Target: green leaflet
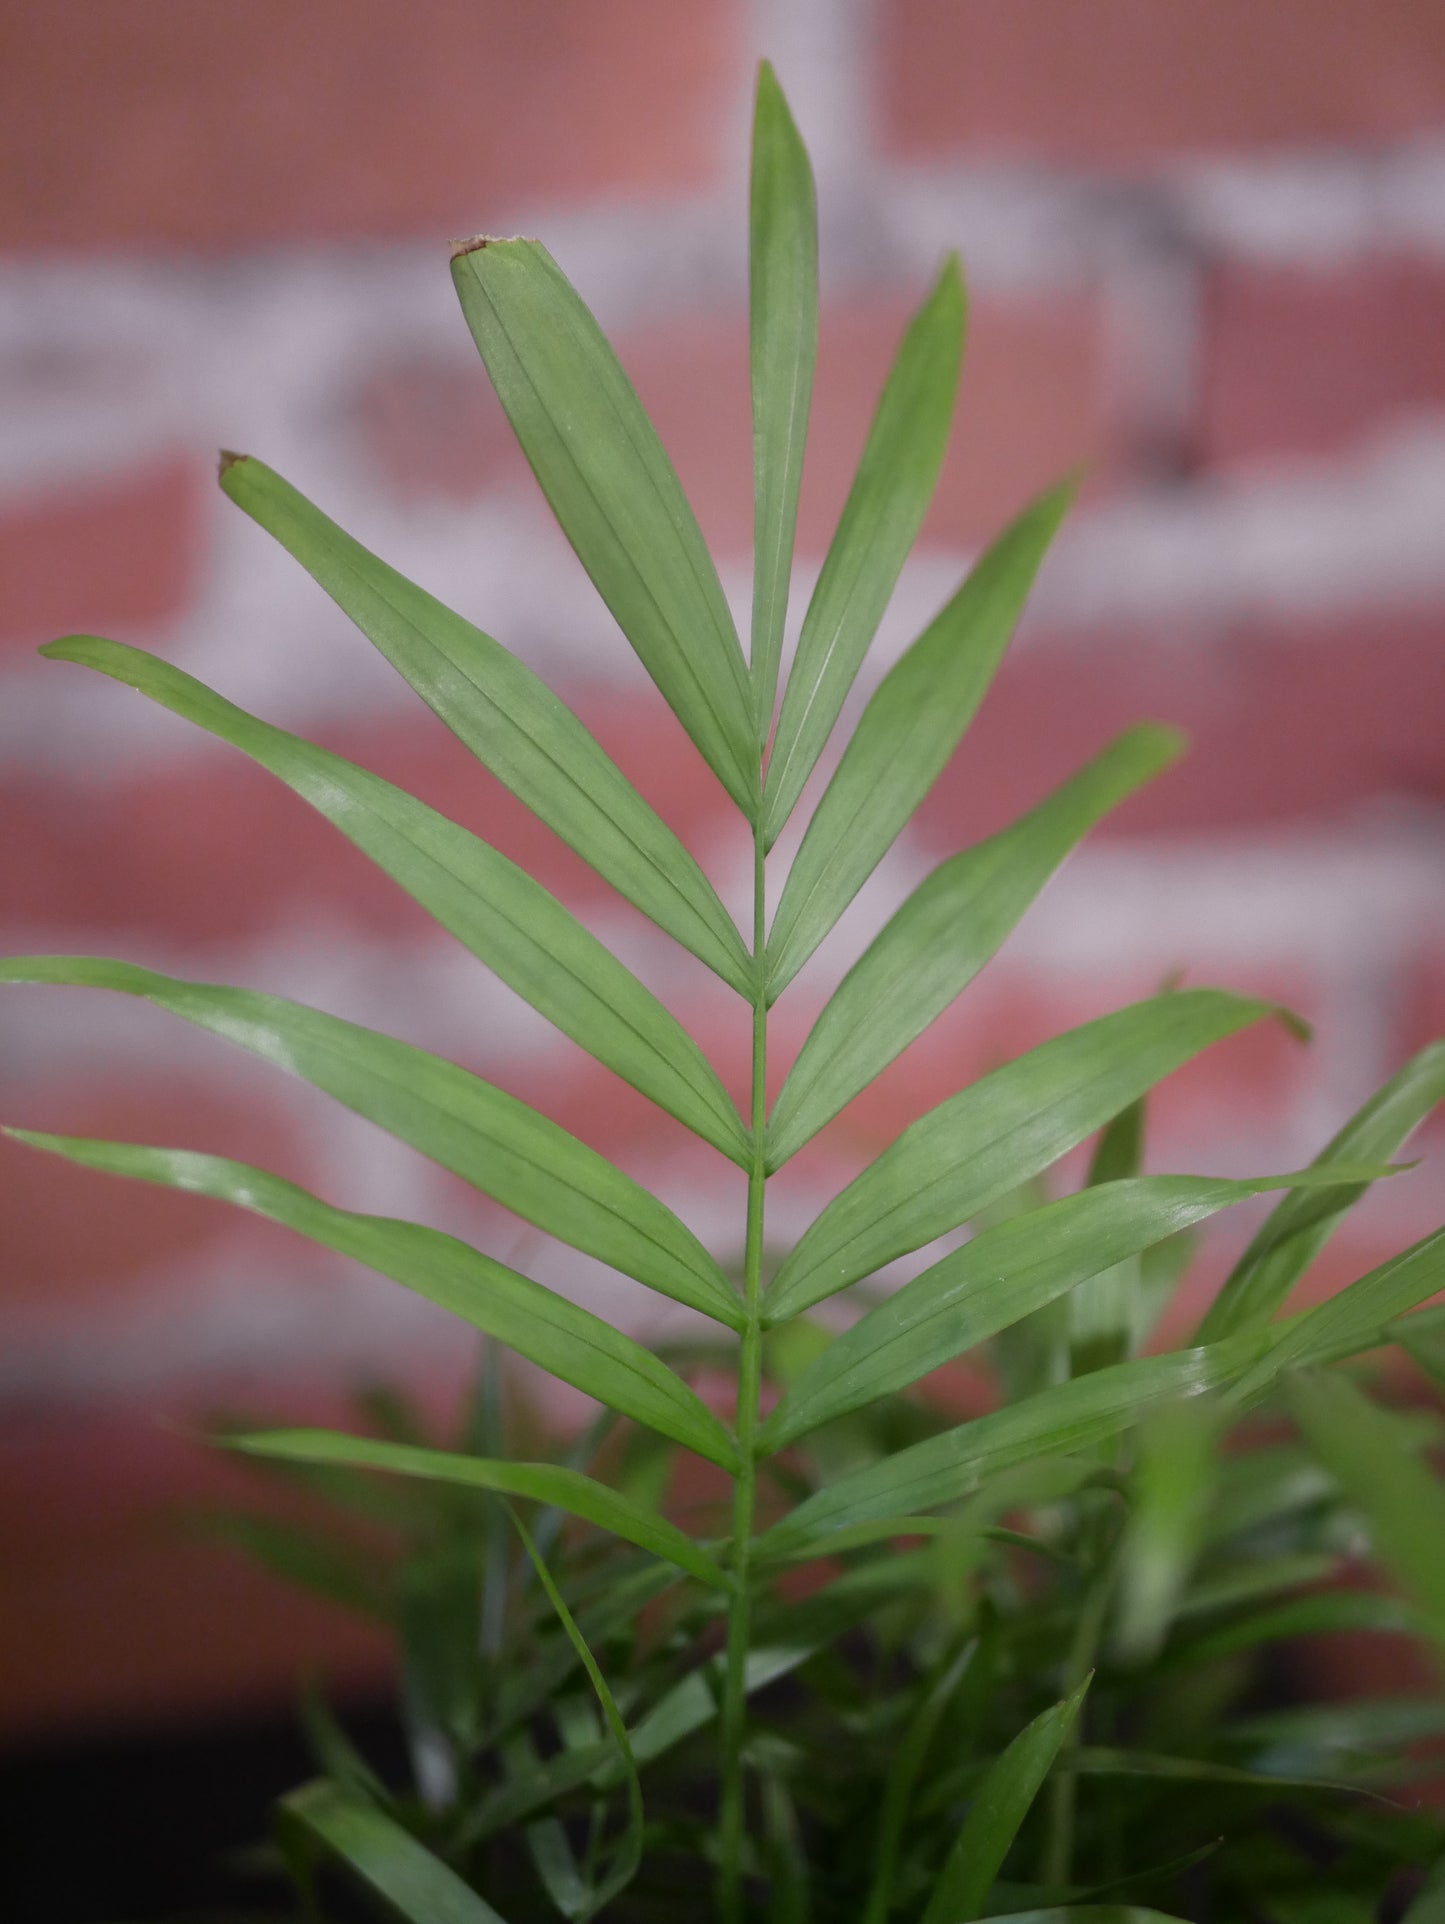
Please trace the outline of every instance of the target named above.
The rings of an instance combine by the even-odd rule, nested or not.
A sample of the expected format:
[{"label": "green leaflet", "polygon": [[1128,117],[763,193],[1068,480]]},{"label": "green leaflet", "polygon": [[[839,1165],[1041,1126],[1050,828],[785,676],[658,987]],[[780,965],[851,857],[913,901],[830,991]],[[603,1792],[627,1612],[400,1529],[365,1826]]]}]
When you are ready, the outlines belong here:
[{"label": "green leaflet", "polygon": [[589,1053],[728,1156],[746,1167],[747,1138],[736,1110],[695,1042],[654,996],[542,886],[487,844],[394,786],[342,758],[249,715],[188,675],[138,649],[94,637],[74,636],[44,647],[42,654],[96,668],[241,749],[314,806],[505,982]]},{"label": "green leaflet", "polygon": [[[1266,1326],[1363,1190],[1359,1185],[1342,1189],[1339,1194],[1290,1195],[1281,1201],[1252,1240],[1199,1325],[1198,1340],[1207,1342],[1242,1329]],[[1391,1155],[1426,1116],[1445,1099],[1445,1039],[1424,1048],[1371,1097],[1319,1155],[1318,1162],[1382,1159]]]},{"label": "green leaflet", "polygon": [[690,853],[653,811],[580,721],[539,677],[511,652],[366,550],[265,464],[249,457],[227,456],[219,476],[225,493],[282,544],[340,606],[474,755],[621,894],[739,991],[748,992],[748,958],[735,925]]},{"label": "green leaflet", "polygon": [[533,239],[480,238],[455,251],[451,270],[467,323],[514,431],[561,527],[619,625],[670,706],[739,807],[751,812],[758,794],[757,752],[746,667],[716,569],[670,462],[626,375],[594,318],[544,247]]},{"label": "green leaflet", "polygon": [[759,67],[755,106],[750,197],[750,278],[751,362],[755,480],[755,522],[751,668],[759,742],[765,744],[774,708],[789,589],[804,452],[818,342],[817,220],[813,177],[808,157],[770,63]]},{"label": "green leaflet", "polygon": [[1130,1905],[1086,1905],[1049,1907],[1022,1912],[1011,1912],[983,1920],[981,1924],[1186,1924],[1185,1920],[1172,1915]]},{"label": "green leaflet", "polygon": [[[611,1867],[595,1886],[579,1890],[577,1908],[566,1913],[586,1921],[630,1883],[641,1862],[644,1828],[644,1811],[636,1757],[621,1712],[599,1666],[528,1529],[514,1510],[510,1517],[542,1587],[586,1673],[610,1731],[623,1772],[628,1805],[627,1829],[614,1851]],[[569,1866],[574,1862],[569,1841],[559,1825],[552,1834]]]},{"label": "green leaflet", "polygon": [[902,1388],[1080,1284],[1155,1243],[1250,1196],[1311,1179],[1308,1173],[1243,1180],[1158,1176],[1101,1184],[988,1228],[899,1288],[836,1338],[788,1389],[759,1434],[759,1448],[775,1452],[826,1422]]},{"label": "green leaflet", "polygon": [[918,1781],[942,1718],[961,1681],[978,1656],[978,1640],[972,1637],[949,1663],[939,1665],[939,1671],[902,1732],[884,1782],[868,1899],[860,1924],[885,1924],[893,1905],[898,1861],[905,1828]]},{"label": "green leaflet", "polygon": [[967,1497],[987,1477],[1015,1465],[1089,1448],[1130,1428],[1149,1407],[1161,1400],[1213,1390],[1238,1378],[1265,1350],[1265,1339],[1248,1333],[1212,1346],[1131,1361],[1062,1384],[902,1450],[891,1457],[852,1471],[810,1497],[760,1536],[754,1552],[763,1559],[792,1559],[808,1550],[826,1555],[835,1534],[871,1520],[907,1516]]},{"label": "green leaflet", "polygon": [[1445,1230],[1444,1226],[1361,1277],[1333,1297],[1265,1332],[1272,1339],[1260,1365],[1237,1388],[1241,1400],[1251,1397],[1286,1370],[1313,1368],[1358,1354],[1386,1340],[1386,1325],[1445,1288]]},{"label": "green leaflet", "polygon": [[1119,1552],[1118,1598],[1114,1646],[1118,1659],[1135,1666],[1156,1658],[1204,1545],[1208,1524],[1209,1500],[1215,1484],[1219,1430],[1217,1413],[1207,1398],[1196,1397],[1154,1409],[1140,1427],[1134,1443],[1133,1491]]},{"label": "green leaflet", "polygon": [[1335,1374],[1298,1376],[1286,1380],[1286,1400],[1302,1434],[1368,1522],[1372,1546],[1378,1558],[1420,1605],[1430,1632],[1445,1655],[1445,1488],[1418,1454],[1402,1442],[1398,1418],[1377,1407],[1348,1377]]},{"label": "green leaflet", "polygon": [[736,1329],[742,1320],[737,1300],[717,1264],[672,1212],[597,1153],[523,1102],[439,1056],[291,1001],[228,987],[182,982],[123,962],[67,957],[33,957],[0,961],[0,981],[48,982],[99,987],[139,996],[315,1085],[550,1234],[674,1299]]},{"label": "green leaflet", "polygon": [[403,1475],[536,1500],[579,1517],[673,1565],[707,1585],[726,1591],[731,1581],[720,1566],[688,1536],[654,1511],[649,1511],[608,1486],[573,1469],[552,1464],[499,1461],[316,1429],[289,1429],[226,1437],[226,1446],[250,1455],[314,1464],[336,1464]]},{"label": "green leaflet", "polygon": [[1076,1719],[1092,1679],[1087,1677],[1070,1696],[1041,1713],[1016,1737],[993,1763],[977,1790],[962,1827],[948,1855],[923,1914],[921,1924],[963,1924],[978,1917],[1015,1838]]},{"label": "green leaflet", "polygon": [[358,1792],[319,1780],[291,1793],[281,1801],[282,1822],[308,1833],[381,1896],[407,1924],[506,1924],[499,1914],[408,1831]]},{"label": "green leaflet", "polygon": [[776,1169],[891,1062],[954,1000],[1000,947],[1064,857],[1102,816],[1176,757],[1181,741],[1174,731],[1148,726],[1131,729],[1017,823],[944,862],[916,889],[848,972],[815,1023],[775,1105],[768,1127],[769,1168]]},{"label": "green leaflet", "polygon": [[831,732],[917,534],[933,492],[948,439],[961,362],[965,317],[964,291],[957,258],[951,257],[906,331],[880,399],[858,469],[805,617],[781,708],[764,790],[764,843],[770,848],[787,820]]},{"label": "green leaflet", "polygon": [[1275,1011],[1269,1005],[1213,990],[1194,990],[1150,999],[1065,1033],[976,1082],[914,1123],[822,1212],[783,1263],[766,1299],[769,1322],[785,1320],[900,1256],[961,1225],[1006,1191],[1036,1175],[1145,1091],[1209,1044]]},{"label": "green leaflet", "polygon": [[787,878],[768,943],[769,991],[775,997],[816,949],[909,820],[957,746],[993,678],[1038,567],[1067,506],[1072,489],[1059,488],[1034,503],[979,561],[956,594],[888,673],[870,699],[809,824]]},{"label": "green leaflet", "polygon": [[734,1469],[738,1454],[727,1431],[687,1385],[649,1351],[596,1316],[450,1236],[418,1224],[346,1211],[329,1205],[280,1177],[235,1161],[187,1151],[89,1140],[15,1129],[4,1133],[92,1168],[213,1197],[270,1218],[389,1277],[444,1308],[598,1401],[659,1431],[725,1468]]}]

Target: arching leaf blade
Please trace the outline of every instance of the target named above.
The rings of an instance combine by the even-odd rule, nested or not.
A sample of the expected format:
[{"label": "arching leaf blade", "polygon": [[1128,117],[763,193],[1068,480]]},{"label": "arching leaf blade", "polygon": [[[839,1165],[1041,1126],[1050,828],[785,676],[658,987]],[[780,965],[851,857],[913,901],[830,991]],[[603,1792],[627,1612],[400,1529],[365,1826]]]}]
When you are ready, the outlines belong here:
[{"label": "arching leaf blade", "polygon": [[768,944],[770,991],[782,988],[813,953],[912,816],[961,740],[992,680],[1042,558],[1067,507],[1072,489],[1060,487],[1033,504],[980,560],[950,601],[883,679],[867,705],[808,826],[784,888]]},{"label": "arching leaf blade", "polygon": [[[1363,1185],[1343,1188],[1338,1195],[1315,1192],[1285,1197],[1270,1214],[1237,1263],[1200,1324],[1198,1341],[1208,1342],[1241,1329],[1266,1326],[1363,1191]],[[1368,1161],[1389,1157],[1445,1097],[1445,1039],[1420,1051],[1375,1093],[1321,1152],[1317,1162]]]},{"label": "arching leaf blade", "polygon": [[91,667],[133,688],[248,754],[317,809],[500,978],[590,1054],[729,1157],[746,1166],[748,1146],[741,1119],[697,1045],[661,1003],[541,885],[489,845],[393,785],[344,759],[254,717],[171,665],[130,646],[89,636],[74,636],[45,646],[45,655]]},{"label": "arching leaf blade", "polygon": [[575,1470],[557,1465],[481,1458],[319,1429],[284,1429],[225,1437],[226,1446],[245,1454],[307,1464],[340,1465],[456,1485],[531,1500],[561,1509],[671,1564],[704,1584],[726,1590],[730,1580],[719,1564],[679,1528],[606,1485]]},{"label": "arching leaf blade", "polygon": [[483,238],[457,249],[451,267],[463,313],[511,425],[559,524],[624,633],[679,720],[738,805],[751,813],[758,795],[757,751],[747,670],[717,572],[670,460],[627,377],[595,319],[544,247],[532,238]]},{"label": "arching leaf blade", "polygon": [[695,860],[561,699],[509,650],[369,552],[264,463],[248,456],[227,456],[219,479],[226,494],[285,548],[339,605],[463,744],[515,795],[639,910],[742,993],[750,993],[746,951],[735,925]]},{"label": "arching leaf blade", "polygon": [[909,1516],[966,1498],[991,1476],[1016,1465],[1087,1450],[1122,1433],[1160,1401],[1219,1389],[1238,1380],[1262,1353],[1266,1339],[1249,1333],[1212,1346],[1130,1361],[1063,1383],[848,1473],[807,1499],[758,1538],[754,1555],[761,1560],[796,1559],[804,1553],[826,1554],[835,1534],[878,1519]]},{"label": "arching leaf blade", "polygon": [[906,331],[881,396],[860,463],[802,625],[795,658],[787,682],[764,787],[765,841],[770,847],[787,820],[831,732],[921,526],[938,477],[950,429],[962,355],[965,320],[964,286],[956,257],[951,257]]},{"label": "arching leaf blade", "polygon": [[1402,1442],[1396,1417],[1377,1406],[1348,1376],[1334,1372],[1293,1376],[1285,1381],[1285,1402],[1307,1442],[1367,1520],[1373,1553],[1418,1605],[1441,1654],[1445,1656],[1445,1486],[1420,1457]]},{"label": "arching leaf blade", "polygon": [[283,1824],[304,1830],[381,1897],[406,1924],[506,1924],[506,1920],[424,1844],[362,1794],[327,1780],[318,1780],[287,1795],[280,1804]]},{"label": "arching leaf blade", "polygon": [[1172,731],[1147,725],[1131,729],[1018,822],[942,863],[908,898],[842,980],[804,1044],[768,1122],[768,1167],[779,1167],[912,1042],[964,989],[1002,945],[1064,858],[1100,818],[1177,756],[1181,739]]},{"label": "arching leaf blade", "polygon": [[646,1348],[595,1315],[453,1237],[423,1225],[338,1209],[283,1178],[234,1160],[194,1152],[9,1129],[15,1139],[93,1169],[212,1197],[271,1219],[386,1276],[435,1303],[597,1401],[652,1428],[728,1469],[736,1465],[736,1449],[725,1429],[688,1386]]},{"label": "arching leaf blade", "polygon": [[976,1791],[960,1831],[945,1860],[922,1916],[921,1924],[963,1924],[978,1917],[1021,1826],[1076,1721],[1092,1678],[1087,1678],[1070,1695],[1032,1720],[993,1762]]},{"label": "arching leaf blade", "polygon": [[760,1432],[759,1447],[771,1453],[823,1424],[905,1387],[1130,1256],[1249,1197],[1288,1185],[1332,1180],[1318,1171],[1247,1180],[1162,1176],[1135,1178],[1089,1188],[983,1230],[876,1305],[834,1340],[786,1391]]},{"label": "arching leaf blade", "polygon": [[818,248],[815,188],[809,159],[771,65],[765,60],[759,67],[755,105],[750,192],[750,308],[755,517],[751,668],[759,741],[766,742],[775,702],[794,548],[800,486],[818,343]]},{"label": "arching leaf blade", "polygon": [[1329,1299],[1262,1332],[1245,1331],[1241,1334],[1262,1334],[1270,1343],[1255,1371],[1238,1387],[1241,1399],[1251,1397],[1275,1381],[1284,1370],[1316,1368],[1357,1355],[1395,1338],[1389,1325],[1445,1288],[1445,1230],[1444,1226],[1373,1269]]},{"label": "arching leaf blade", "polygon": [[219,985],[187,982],[122,962],[83,957],[31,957],[0,960],[0,980],[96,987],[139,997],[266,1060],[327,1093],[540,1228],[671,1298],[736,1329],[741,1319],[737,1299],[716,1263],[670,1210],[595,1151],[517,1098],[453,1063],[404,1042],[286,999]]},{"label": "arching leaf blade", "polygon": [[1035,1176],[1159,1081],[1213,1043],[1277,1011],[1270,1004],[1203,988],[1156,997],[1066,1032],[976,1082],[914,1123],[828,1205],[799,1241],[775,1276],[767,1301],[770,1320],[782,1321],[961,1224],[1011,1188]]}]

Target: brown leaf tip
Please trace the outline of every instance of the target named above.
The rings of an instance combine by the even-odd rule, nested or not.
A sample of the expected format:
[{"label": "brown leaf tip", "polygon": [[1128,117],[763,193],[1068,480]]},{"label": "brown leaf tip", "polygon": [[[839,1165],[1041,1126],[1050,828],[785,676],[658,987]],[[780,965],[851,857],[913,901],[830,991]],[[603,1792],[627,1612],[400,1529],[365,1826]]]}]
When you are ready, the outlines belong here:
[{"label": "brown leaf tip", "polygon": [[499,241],[518,241],[527,237],[516,235],[510,236],[480,235],[463,240],[452,242],[450,246],[450,259],[454,261],[468,254],[480,251]]},{"label": "brown leaf tip", "polygon": [[227,449],[222,449],[219,454],[218,465],[218,476],[224,476],[228,470],[248,459],[246,455]]}]

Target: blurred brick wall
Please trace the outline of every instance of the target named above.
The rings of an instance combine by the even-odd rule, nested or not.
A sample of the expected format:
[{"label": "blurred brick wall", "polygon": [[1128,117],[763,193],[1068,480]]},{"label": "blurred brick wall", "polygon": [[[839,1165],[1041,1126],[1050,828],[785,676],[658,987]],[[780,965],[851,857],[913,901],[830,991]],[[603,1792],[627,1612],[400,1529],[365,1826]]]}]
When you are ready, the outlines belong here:
[{"label": "blurred brick wall", "polygon": [[[1291,1167],[1445,1018],[1445,12],[1428,0],[1248,0],[1167,9],[1145,0],[606,0],[97,1],[72,10],[20,3],[0,11],[0,789],[3,949],[95,951],[289,994],[459,1055],[654,1179],[701,1229],[726,1240],[738,1199],[703,1159],[495,987],[297,801],[225,749],[83,671],[35,661],[36,642],[81,627],[144,643],[262,712],[407,783],[533,865],[697,1025],[732,1078],[743,1039],[736,1012],[478,773],[320,594],[213,487],[217,445],[261,454],[352,530],[542,668],[736,897],[744,855],[718,793],[656,704],[540,504],[453,307],[443,242],[476,229],[540,231],[609,327],[678,464],[741,614],[748,596],[745,160],[753,61],[771,52],[814,152],[822,201],[825,315],[795,610],[824,550],[898,328],[946,246],[962,246],[974,303],[960,419],[936,506],[876,653],[886,662],[948,592],[979,540],[1064,467],[1086,461],[1090,477],[999,686],[893,865],[849,918],[832,966],[940,855],[1025,806],[1134,717],[1183,722],[1195,752],[1079,854],[976,989],[803,1159],[774,1212],[782,1235],[907,1120],[979,1069],[1155,986],[1168,972],[1282,996],[1319,1025],[1309,1052],[1265,1030],[1217,1050],[1159,1099],[1155,1167]],[[159,1421],[231,1404],[314,1413],[334,1382],[389,1372],[445,1389],[466,1370],[454,1329],[397,1291],[200,1200],[138,1189],[0,1148],[5,1220],[0,1397],[10,1728],[206,1703],[285,1685],[302,1654],[363,1673],[378,1652],[214,1553],[166,1537],[164,1505],[236,1487]],[[8,989],[0,999],[4,1119],[204,1147],[267,1163],[345,1202],[462,1227],[506,1256],[519,1230],[357,1123],[143,1007],[78,992]],[[1382,1192],[1312,1287],[1338,1282],[1438,1218],[1440,1134],[1423,1169]],[[637,1322],[650,1307],[562,1253],[528,1246],[535,1273]],[[778,1034],[795,1047],[829,971],[810,969]],[[1217,1275],[1239,1225],[1222,1227],[1204,1268]]]}]

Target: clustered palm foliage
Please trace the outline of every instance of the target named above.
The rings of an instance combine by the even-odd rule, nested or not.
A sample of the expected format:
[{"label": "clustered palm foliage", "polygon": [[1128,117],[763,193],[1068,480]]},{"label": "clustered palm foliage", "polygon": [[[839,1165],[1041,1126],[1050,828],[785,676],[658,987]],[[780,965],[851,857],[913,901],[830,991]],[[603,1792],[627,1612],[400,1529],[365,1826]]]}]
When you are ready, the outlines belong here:
[{"label": "clustered palm foliage", "polygon": [[[1440,1699],[1285,1709],[1261,1696],[1257,1656],[1297,1633],[1338,1627],[1445,1630],[1444,1500],[1426,1462],[1432,1422],[1383,1410],[1333,1364],[1397,1339],[1438,1368],[1445,1229],[1305,1313],[1285,1313],[1292,1285],[1407,1134],[1445,1094],[1445,1044],[1410,1061],[1305,1170],[1244,1180],[1141,1174],[1147,1092],[1211,1043],[1283,1012],[1220,989],[1173,990],[1067,1032],[963,1089],[912,1124],[783,1250],[766,1218],[769,1180],[966,988],[1086,830],[1178,752],[1169,730],[1131,728],[1016,823],[940,864],[844,974],[768,1108],[769,1013],[898,836],[971,723],[1069,497],[1065,487],[1028,506],[879,683],[825,779],[769,916],[768,858],[820,764],[926,510],[948,436],[966,321],[960,271],[950,260],[904,333],[785,677],[783,640],[817,333],[816,223],[810,166],[775,79],[762,69],[750,201],[756,528],[751,650],[745,657],[713,564],[665,452],[591,314],[537,241],[479,239],[455,250],[454,282],[489,375],[551,508],[613,616],[747,826],[753,849],[752,925],[741,933],[703,870],[554,693],[500,644],[373,557],[259,460],[225,456],[220,485],[315,577],[462,742],[632,905],[733,989],[752,1030],[750,1094],[741,1112],[685,1026],[565,907],[511,860],[390,783],[243,710],[139,649],[81,635],[44,651],[101,671],[243,750],[313,805],[532,1007],[747,1177],[735,1275],[656,1195],[523,1101],[423,1050],[278,997],[173,979],[125,962],[49,956],[0,964],[4,979],[99,986],[144,998],[314,1084],[562,1242],[693,1311],[709,1335],[660,1351],[451,1235],[332,1206],[277,1175],[207,1154],[15,1132],[87,1166],[207,1194],[273,1218],[422,1294],[603,1407],[580,1442],[509,1450],[493,1363],[456,1449],[413,1433],[257,1432],[229,1440],[401,1528],[385,1557],[346,1527],[311,1544],[306,1573],[399,1625],[416,1785],[385,1787],[317,1705],[310,1715],[324,1774],[284,1802],[280,1832],[312,1916],[336,1915],[336,1868],[416,1924],[606,1916],[960,1924],[985,1917],[1294,1924],[1372,1917],[1441,1853],[1439,1826],[1388,1798],[1407,1743],[1445,1728]],[[1284,1191],[1186,1348],[1141,1353],[1198,1224],[1240,1199]],[[987,1358],[1002,1400],[964,1423],[909,1390],[962,1355]],[[1365,1520],[1416,1601],[1321,1587]],[[1084,1186],[1055,1196],[1048,1172],[1087,1138],[1098,1138]],[[683,1457],[714,1478],[693,1507],[668,1506]],[[894,1291],[868,1289],[888,1263],[924,1249],[936,1257]],[[694,1386],[724,1363],[736,1388],[721,1414]],[[859,1312],[842,1328],[813,1313],[838,1297]],[[1441,1915],[1427,1887],[1411,1918]]]}]

